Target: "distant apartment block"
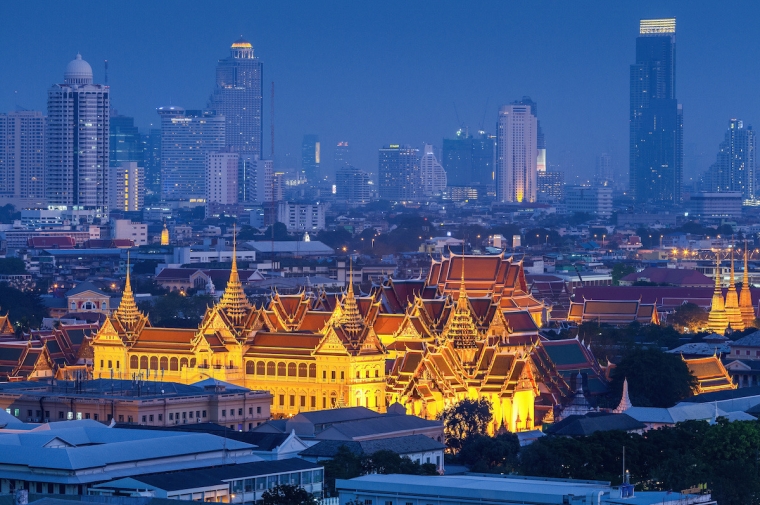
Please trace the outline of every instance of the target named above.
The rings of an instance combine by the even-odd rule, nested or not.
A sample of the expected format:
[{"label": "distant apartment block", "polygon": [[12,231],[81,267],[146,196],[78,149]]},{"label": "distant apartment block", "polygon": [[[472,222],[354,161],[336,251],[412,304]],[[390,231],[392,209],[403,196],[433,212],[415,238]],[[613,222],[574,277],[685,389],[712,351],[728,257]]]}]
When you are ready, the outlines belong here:
[{"label": "distant apartment block", "polygon": [[307,204],[284,202],[278,204],[277,220],[286,225],[289,232],[311,232],[325,229],[325,204]]}]

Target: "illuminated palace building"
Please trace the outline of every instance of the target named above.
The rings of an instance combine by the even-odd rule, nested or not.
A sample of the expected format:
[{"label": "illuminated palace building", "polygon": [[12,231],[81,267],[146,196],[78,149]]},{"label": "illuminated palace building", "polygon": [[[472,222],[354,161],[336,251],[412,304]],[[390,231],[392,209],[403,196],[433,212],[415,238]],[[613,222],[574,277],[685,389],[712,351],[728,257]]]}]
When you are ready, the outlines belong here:
[{"label": "illuminated palace building", "polygon": [[268,389],[273,395],[272,413],[277,417],[338,406],[364,406],[383,412],[390,403],[400,402],[408,412],[430,418],[460,399],[486,397],[493,403],[494,429],[526,430],[552,419],[572,398],[580,371],[585,392],[593,394],[607,390],[606,373],[594,359],[588,347],[577,340],[545,341],[537,334],[548,308],[528,294],[522,263],[502,256],[450,256],[432,264],[427,280],[390,280],[367,295],[358,295],[350,285],[343,295],[303,292],[294,296],[274,293],[266,307],[251,307],[243,291],[234,260],[226,290],[218,304],[208,309],[198,329],[154,328],[135,305],[128,277],[120,307],[108,318],[92,341],[94,377],[134,377],[188,383],[213,378],[255,389]]}]

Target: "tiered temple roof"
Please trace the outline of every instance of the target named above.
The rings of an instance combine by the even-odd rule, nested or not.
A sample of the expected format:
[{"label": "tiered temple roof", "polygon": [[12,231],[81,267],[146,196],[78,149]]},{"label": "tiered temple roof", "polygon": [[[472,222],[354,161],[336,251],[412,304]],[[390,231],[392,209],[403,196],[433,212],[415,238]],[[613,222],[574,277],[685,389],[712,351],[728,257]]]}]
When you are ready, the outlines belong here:
[{"label": "tiered temple roof", "polygon": [[730,376],[723,364],[717,356],[711,356],[711,357],[683,359],[692,375],[697,379],[697,386],[695,390],[695,394],[736,389],[737,387],[732,381]]}]

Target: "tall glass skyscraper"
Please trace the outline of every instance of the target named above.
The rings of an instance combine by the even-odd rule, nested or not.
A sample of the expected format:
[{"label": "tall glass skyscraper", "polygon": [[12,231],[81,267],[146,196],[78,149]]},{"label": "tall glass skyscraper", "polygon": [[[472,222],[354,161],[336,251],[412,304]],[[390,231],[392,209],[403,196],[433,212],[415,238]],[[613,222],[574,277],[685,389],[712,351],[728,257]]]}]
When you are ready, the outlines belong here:
[{"label": "tall glass skyscraper", "polygon": [[478,187],[479,197],[485,196],[494,184],[494,154],[495,138],[482,131],[478,132],[478,137],[474,137],[465,130],[459,130],[454,139],[443,139],[442,158],[442,164],[447,173],[448,187]]},{"label": "tall glass skyscraper", "polygon": [[118,166],[123,162],[137,162],[142,166],[144,157],[142,143],[142,139],[132,117],[120,115],[112,115],[110,119],[109,135],[110,143],[110,156],[109,161],[111,166]]},{"label": "tall glass skyscraper", "polygon": [[676,75],[675,71],[676,53],[675,38],[676,18],[640,20],[640,34],[636,41],[636,62],[630,67],[630,123],[629,170],[631,194],[637,203],[650,203],[671,205],[680,203],[683,165],[683,125],[682,106],[677,101],[675,95]]},{"label": "tall glass skyscraper", "polygon": [[379,150],[378,183],[379,198],[392,201],[416,201],[422,196],[419,150],[407,145],[392,144]]},{"label": "tall glass skyscraper", "polygon": [[5,114],[0,114],[0,195],[17,198],[42,200],[45,196],[45,118],[40,111],[19,110]]},{"label": "tall glass skyscraper", "polygon": [[231,45],[231,55],[227,58],[219,60],[216,69],[216,86],[210,99],[208,108],[216,114],[225,117],[225,147],[240,153],[240,160],[251,159],[255,156],[262,157],[262,110],[263,106],[262,89],[262,63],[254,54],[252,44],[241,38]]},{"label": "tall glass skyscraper", "polygon": [[302,147],[302,156],[301,160],[302,176],[307,180],[308,184],[313,186],[317,185],[320,179],[321,149],[318,135],[308,134],[303,136]]},{"label": "tall glass skyscraper", "polygon": [[744,200],[754,200],[756,195],[756,167],[755,154],[756,144],[755,133],[751,126],[745,128],[742,121],[737,119],[731,119],[723,142],[720,144],[716,162],[710,167],[708,174],[709,192],[741,192]]}]

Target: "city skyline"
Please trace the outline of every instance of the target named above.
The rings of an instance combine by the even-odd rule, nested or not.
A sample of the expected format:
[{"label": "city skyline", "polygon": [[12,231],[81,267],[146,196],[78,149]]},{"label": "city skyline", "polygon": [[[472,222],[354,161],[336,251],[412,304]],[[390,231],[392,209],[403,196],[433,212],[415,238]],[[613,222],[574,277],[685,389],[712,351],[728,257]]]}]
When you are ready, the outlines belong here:
[{"label": "city skyline", "polygon": [[[730,77],[740,55],[730,53],[724,34],[741,31],[752,15],[736,19],[731,12],[707,4],[689,9],[677,4],[648,3],[604,9],[598,2],[567,12],[539,4],[524,26],[514,24],[528,4],[517,4],[511,11],[496,3],[467,8],[449,3],[436,10],[420,5],[407,6],[403,22],[377,6],[326,9],[299,3],[296,10],[264,5],[248,6],[236,13],[202,4],[186,13],[171,3],[159,6],[94,6],[81,22],[94,25],[87,34],[57,35],[47,28],[68,16],[52,5],[40,14],[34,7],[4,6],[0,10],[21,21],[4,33],[4,60],[18,68],[0,87],[0,110],[11,111],[17,106],[44,111],[44,91],[62,65],[79,51],[93,66],[96,82],[104,81],[103,60],[108,59],[114,108],[133,118],[143,130],[158,126],[154,108],[170,103],[191,109],[204,108],[214,81],[214,66],[232,42],[243,34],[267,68],[264,78],[264,154],[269,155],[269,84],[276,82],[275,146],[278,164],[292,168],[300,167],[300,142],[305,133],[319,134],[328,160],[338,140],[351,142],[353,163],[360,169],[374,172],[377,148],[390,142],[403,142],[420,149],[425,141],[440,149],[443,138],[450,138],[460,126],[494,131],[498,107],[527,94],[542,105],[542,125],[547,137],[547,163],[573,169],[587,178],[592,176],[597,155],[611,153],[617,175],[624,175],[627,164],[627,76],[639,19],[676,16],[679,26],[678,96],[685,108],[685,181],[711,164],[714,144],[721,139],[727,119],[740,116],[751,125],[760,114],[748,81]],[[163,32],[153,28],[170,14],[186,20]],[[23,65],[18,62],[40,48],[44,43],[46,56],[33,65]],[[177,31],[197,29],[203,18],[203,37],[176,37]],[[353,27],[340,35],[327,29],[337,23]],[[579,20],[593,20],[583,32],[572,29]],[[101,28],[110,19],[122,21],[112,31]],[[740,61],[750,61],[757,50],[751,45]],[[359,19],[369,19],[361,31],[355,27]],[[403,75],[415,83],[403,86]],[[503,29],[491,30],[501,21]]]}]

